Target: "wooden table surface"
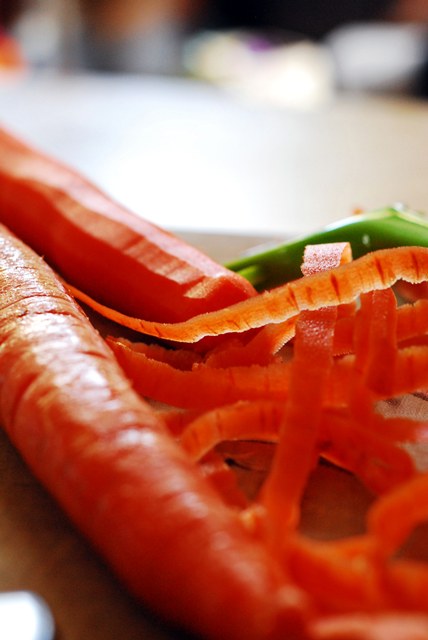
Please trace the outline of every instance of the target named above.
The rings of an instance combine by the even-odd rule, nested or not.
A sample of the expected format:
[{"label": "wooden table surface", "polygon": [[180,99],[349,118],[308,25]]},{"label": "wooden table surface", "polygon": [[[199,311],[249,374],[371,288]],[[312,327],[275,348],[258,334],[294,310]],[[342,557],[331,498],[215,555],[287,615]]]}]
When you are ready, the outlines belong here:
[{"label": "wooden table surface", "polygon": [[[400,200],[428,212],[428,192],[425,175],[428,159],[428,105],[407,100],[342,98],[313,112],[270,110],[237,102],[213,88],[177,80],[43,75],[0,79],[0,123],[81,170],[122,202],[161,225],[185,231],[250,234],[242,240],[235,235],[227,246],[216,237],[191,236],[214,254],[226,257],[265,235],[279,237],[307,230],[346,215],[356,206],[377,207]],[[29,472],[4,435],[0,432],[0,590],[31,589],[45,598],[56,619],[59,640],[158,640],[185,637],[155,622],[149,612],[133,601],[92,549],[75,530]],[[350,476],[318,468],[305,498],[303,527],[321,537],[336,531],[357,531],[370,497]],[[338,504],[347,505],[340,513],[332,507]]]}]

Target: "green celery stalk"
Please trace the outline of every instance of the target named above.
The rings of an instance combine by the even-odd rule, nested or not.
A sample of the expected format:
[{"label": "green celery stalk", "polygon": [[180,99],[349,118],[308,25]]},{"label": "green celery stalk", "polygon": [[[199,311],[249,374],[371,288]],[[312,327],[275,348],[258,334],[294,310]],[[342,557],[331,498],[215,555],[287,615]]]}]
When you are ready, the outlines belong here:
[{"label": "green celery stalk", "polygon": [[350,241],[354,258],[375,250],[400,246],[428,246],[428,220],[418,213],[397,205],[373,211],[355,214],[308,235],[304,236],[262,252],[247,255],[229,263],[227,267],[245,277],[259,290],[271,288],[302,276],[300,270],[305,246],[311,244]]}]

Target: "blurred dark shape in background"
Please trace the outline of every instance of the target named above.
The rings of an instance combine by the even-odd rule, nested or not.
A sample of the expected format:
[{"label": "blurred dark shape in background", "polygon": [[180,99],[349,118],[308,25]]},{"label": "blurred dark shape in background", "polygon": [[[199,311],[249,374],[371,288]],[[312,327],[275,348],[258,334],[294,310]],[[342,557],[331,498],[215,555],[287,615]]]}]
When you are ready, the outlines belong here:
[{"label": "blurred dark shape in background", "polygon": [[250,0],[246,1],[232,0],[217,0],[210,5],[210,14],[211,26],[222,29],[243,27],[265,29],[276,27],[303,34],[312,39],[321,39],[333,29],[345,23],[369,20],[381,18],[391,5],[391,0],[344,0],[340,1],[314,0]]},{"label": "blurred dark shape in background", "polygon": [[[298,72],[300,84],[314,82],[315,74],[321,74],[323,83],[332,82],[335,90],[410,94],[428,98],[428,0],[214,0],[0,0],[0,24],[10,31],[20,43],[32,67],[118,73],[184,75],[197,75],[201,80],[242,84],[243,79],[263,74],[263,64],[268,63],[266,73],[274,83],[276,73],[283,73],[277,82],[284,82],[284,64],[289,76]],[[285,54],[287,45],[293,51],[292,72]],[[308,45],[296,50],[296,41]],[[223,75],[219,66],[223,59],[225,67]],[[281,53],[274,60],[271,53]],[[328,63],[333,71],[330,78]]]},{"label": "blurred dark shape in background", "polygon": [[0,25],[3,29],[8,30],[20,16],[25,9],[26,8],[26,4],[25,0],[0,0]]}]

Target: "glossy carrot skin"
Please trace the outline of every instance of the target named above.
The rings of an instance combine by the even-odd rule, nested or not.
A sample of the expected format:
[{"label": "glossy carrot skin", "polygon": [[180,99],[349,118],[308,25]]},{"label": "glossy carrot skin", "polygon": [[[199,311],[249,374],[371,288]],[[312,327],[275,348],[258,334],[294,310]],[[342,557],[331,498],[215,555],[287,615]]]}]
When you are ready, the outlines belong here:
[{"label": "glossy carrot skin", "polygon": [[133,593],[161,615],[208,638],[248,638],[253,640],[288,637],[299,638],[302,607],[295,590],[287,586],[280,570],[268,551],[246,531],[235,513],[224,505],[218,495],[167,432],[165,426],[148,405],[136,395],[123,375],[109,349],[45,263],[5,229],[0,226],[0,419],[11,439],[35,474],[53,495],[78,528],[83,532]]},{"label": "glossy carrot skin", "polygon": [[184,320],[197,314],[225,307],[254,295],[254,288],[243,277],[219,265],[203,254],[180,239],[128,210],[114,201],[85,178],[64,165],[32,148],[0,129],[0,222],[6,225],[50,263],[68,281],[103,303],[128,314],[165,322]]}]

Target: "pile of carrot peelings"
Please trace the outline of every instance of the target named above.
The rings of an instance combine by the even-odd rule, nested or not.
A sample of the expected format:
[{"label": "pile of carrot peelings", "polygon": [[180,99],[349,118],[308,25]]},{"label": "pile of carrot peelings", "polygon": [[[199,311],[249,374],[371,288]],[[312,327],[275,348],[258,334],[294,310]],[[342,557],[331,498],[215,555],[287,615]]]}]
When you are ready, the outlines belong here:
[{"label": "pile of carrot peelings", "polygon": [[[304,637],[318,639],[428,639],[428,568],[427,544],[411,545],[428,519],[428,476],[422,455],[428,441],[426,391],[428,387],[428,300],[405,301],[396,292],[402,282],[416,284],[428,280],[428,248],[414,247],[383,249],[352,260],[350,244],[345,242],[306,246],[300,278],[235,305],[176,324],[160,324],[127,317],[102,307],[74,290],[74,294],[114,320],[144,334],[159,337],[161,342],[108,337],[108,343],[140,395],[152,400],[174,436],[254,536],[263,541],[282,565],[284,575],[306,593],[311,611]],[[352,477],[368,495],[363,526],[344,535],[333,531],[323,539],[307,534],[302,525],[304,505],[311,476],[320,465],[339,470],[343,477]],[[193,349],[190,343],[221,334],[224,338],[207,351]],[[236,469],[246,465],[254,471],[249,481]]]}]

